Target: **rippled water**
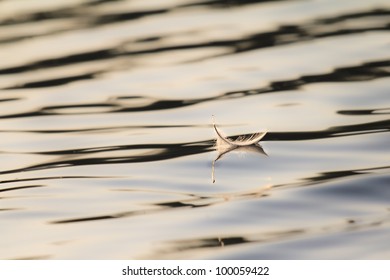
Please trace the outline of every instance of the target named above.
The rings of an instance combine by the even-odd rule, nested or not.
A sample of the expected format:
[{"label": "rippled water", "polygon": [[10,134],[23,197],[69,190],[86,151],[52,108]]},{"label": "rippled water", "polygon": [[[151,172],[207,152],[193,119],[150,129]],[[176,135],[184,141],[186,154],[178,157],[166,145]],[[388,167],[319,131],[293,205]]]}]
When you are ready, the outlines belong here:
[{"label": "rippled water", "polygon": [[[52,1],[2,0],[0,4],[0,228],[0,259],[358,259],[390,259],[390,253],[390,119],[390,35],[390,6],[387,0],[308,0],[304,1],[168,0],[149,1],[135,0],[68,0]],[[221,129],[231,136],[269,131],[260,144],[264,152],[229,152],[215,164],[215,184],[211,179],[212,162],[216,158],[212,114]]]}]

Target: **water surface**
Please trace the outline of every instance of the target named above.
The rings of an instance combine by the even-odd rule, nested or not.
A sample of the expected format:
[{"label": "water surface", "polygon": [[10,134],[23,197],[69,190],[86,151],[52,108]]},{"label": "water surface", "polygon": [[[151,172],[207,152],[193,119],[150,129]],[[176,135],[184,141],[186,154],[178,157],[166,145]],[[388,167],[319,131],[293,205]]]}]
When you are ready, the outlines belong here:
[{"label": "water surface", "polygon": [[[5,259],[390,259],[390,174],[389,23],[390,5],[384,0],[253,1],[189,0],[132,1],[128,0],[17,1],[3,0],[0,4],[0,221],[0,258]],[[212,162],[218,155],[214,147],[215,134],[212,125],[212,114],[221,129],[231,137],[268,130],[260,145],[265,153],[231,151],[215,163],[215,183],[211,182]]]}]

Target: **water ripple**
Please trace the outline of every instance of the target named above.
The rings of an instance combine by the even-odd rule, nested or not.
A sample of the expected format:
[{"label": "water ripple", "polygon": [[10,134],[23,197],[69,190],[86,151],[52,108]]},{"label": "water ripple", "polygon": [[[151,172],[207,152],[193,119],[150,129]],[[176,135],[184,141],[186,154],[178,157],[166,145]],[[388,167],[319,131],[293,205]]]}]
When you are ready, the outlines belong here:
[{"label": "water ripple", "polygon": [[[389,258],[389,190],[388,137],[390,130],[388,88],[390,61],[387,53],[390,8],[385,0],[305,1],[206,0],[148,1],[136,0],[24,1],[2,0],[0,20],[0,138],[0,196],[1,259],[132,259],[139,258],[292,259]],[[218,183],[212,184],[210,179],[216,150],[211,115],[215,115],[232,138],[268,128],[262,144],[269,157],[259,157],[251,153],[227,155],[218,165]]]},{"label": "water ripple", "polygon": [[[58,115],[67,114],[88,114],[88,110],[82,109],[92,109],[92,114],[101,111],[112,113],[119,113],[144,111],[165,110],[196,105],[201,103],[223,99],[241,98],[245,96],[249,96],[268,93],[273,93],[299,89],[306,85],[327,82],[344,82],[367,81],[386,77],[390,77],[390,72],[382,68],[390,66],[390,60],[383,60],[364,63],[358,66],[354,66],[338,68],[329,73],[302,76],[296,79],[271,82],[266,86],[258,88],[227,92],[215,97],[195,99],[172,100],[155,100],[142,98],[145,102],[138,103],[139,105],[130,104],[122,101],[133,100],[140,97],[134,96],[121,96],[116,98],[116,102],[112,103],[106,102],[91,104],[72,104],[57,106],[44,107],[35,111],[13,114],[6,114],[0,115],[0,119]],[[24,86],[18,86],[23,88]]]},{"label": "water ripple", "polygon": [[[252,34],[242,38],[223,40],[210,41],[199,43],[177,45],[160,47],[157,48],[153,47],[154,39],[150,48],[146,48],[141,45],[139,50],[131,51],[126,51],[126,46],[131,46],[133,49],[138,42],[145,43],[145,38],[121,42],[117,47],[97,50],[42,60],[23,65],[0,69],[0,75],[22,73],[39,69],[44,69],[94,61],[105,60],[121,57],[137,56],[144,54],[151,54],[181,50],[186,50],[218,47],[226,50],[223,55],[227,55],[280,45],[298,43],[305,41],[321,38],[374,31],[384,31],[388,30],[389,23],[387,21],[379,22],[375,27],[365,27],[365,22],[361,25],[351,27],[337,26],[337,24],[346,20],[358,19],[368,17],[382,17],[390,14],[390,10],[376,9],[366,12],[355,13],[342,15],[335,17],[323,18],[300,25],[289,25],[281,26],[272,31]],[[106,15],[102,18],[96,20],[97,23],[103,23],[120,21],[126,19],[135,19],[149,14],[140,12],[141,13],[126,13],[118,15]],[[168,10],[160,10],[149,13],[153,14],[165,12]],[[329,24],[336,24],[333,28]],[[52,85],[56,85],[54,81]]]}]

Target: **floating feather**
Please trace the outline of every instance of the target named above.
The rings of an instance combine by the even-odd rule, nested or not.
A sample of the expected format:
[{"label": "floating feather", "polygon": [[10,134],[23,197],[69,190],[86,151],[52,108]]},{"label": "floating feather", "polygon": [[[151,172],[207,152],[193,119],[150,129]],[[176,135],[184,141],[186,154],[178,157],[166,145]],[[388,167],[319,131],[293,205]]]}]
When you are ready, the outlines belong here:
[{"label": "floating feather", "polygon": [[250,136],[244,135],[238,136],[235,140],[225,137],[221,131],[217,128],[215,124],[213,124],[215,130],[218,137],[217,140],[217,145],[220,144],[224,143],[232,146],[236,146],[240,147],[244,146],[248,146],[256,144],[265,136],[267,132],[253,133],[255,134],[249,135]]},{"label": "floating feather", "polygon": [[218,153],[217,157],[212,163],[212,182],[215,183],[215,165],[216,161],[222,158],[222,156],[234,150],[238,151],[247,152],[253,152],[262,154],[267,155],[263,149],[258,143],[266,134],[268,132],[263,132],[255,133],[251,135],[240,135],[235,139],[231,139],[225,136],[225,134],[216,126],[213,115],[213,127],[217,135],[216,144],[216,149]]}]

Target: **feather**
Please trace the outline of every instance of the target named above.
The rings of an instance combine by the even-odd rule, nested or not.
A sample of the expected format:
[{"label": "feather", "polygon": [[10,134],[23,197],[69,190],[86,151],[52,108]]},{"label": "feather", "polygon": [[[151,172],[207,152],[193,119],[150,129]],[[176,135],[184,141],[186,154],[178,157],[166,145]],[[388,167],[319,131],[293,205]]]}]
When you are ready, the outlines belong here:
[{"label": "feather", "polygon": [[220,159],[226,154],[234,150],[238,151],[249,152],[253,152],[262,154],[267,155],[263,149],[258,143],[266,134],[268,132],[263,132],[255,133],[251,135],[240,135],[235,139],[231,139],[225,136],[225,135],[216,125],[214,119],[213,115],[213,127],[217,135],[216,144],[216,149],[218,153],[217,157],[212,163],[212,182],[215,183],[215,163]]},{"label": "feather", "polygon": [[267,132],[263,132],[255,133],[251,135],[242,135],[238,136],[235,140],[229,138],[225,136],[223,132],[219,129],[217,127],[214,120],[214,115],[213,117],[213,126],[215,131],[217,135],[217,142],[216,140],[217,147],[220,145],[241,146],[248,146],[256,144],[265,136]]}]

